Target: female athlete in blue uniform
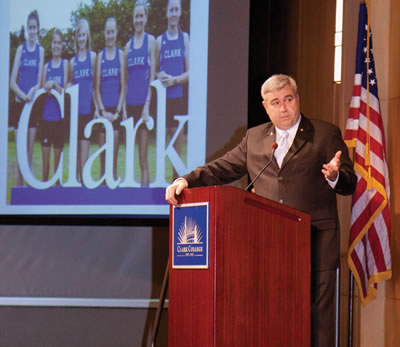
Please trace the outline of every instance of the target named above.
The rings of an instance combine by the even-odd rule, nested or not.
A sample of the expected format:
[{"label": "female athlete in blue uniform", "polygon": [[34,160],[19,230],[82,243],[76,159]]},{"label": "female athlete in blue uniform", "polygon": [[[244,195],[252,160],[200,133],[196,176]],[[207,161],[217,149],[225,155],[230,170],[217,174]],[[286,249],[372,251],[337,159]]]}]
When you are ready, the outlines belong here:
[{"label": "female athlete in blue uniform", "polygon": [[[167,88],[166,115],[166,126],[168,131],[169,137],[172,137],[176,130],[178,122],[173,119],[174,115],[187,115],[187,100],[184,94],[184,85],[188,83],[189,75],[189,36],[186,32],[182,32],[179,26],[181,11],[181,0],[169,0],[167,6],[166,14],[168,21],[168,30],[157,38],[157,61],[159,64],[158,78],[163,86]],[[183,139],[181,133],[175,143],[177,153],[181,155]]]},{"label": "female athlete in blue uniform", "polygon": [[[143,118],[145,124],[149,117],[149,110],[151,95],[150,83],[154,79],[155,73],[155,40],[153,36],[145,32],[145,26],[147,22],[148,12],[147,3],[144,1],[137,1],[133,11],[133,22],[135,31],[135,35],[127,42],[124,52],[127,71],[126,113],[127,117],[134,117],[135,123]],[[139,127],[137,134],[139,151],[139,159],[141,171],[141,177],[140,181],[142,186],[149,186],[148,155],[148,130],[144,124]]]},{"label": "female athlete in blue uniform", "polygon": [[[95,117],[100,117],[112,122],[114,129],[114,155],[113,170],[114,178],[117,179],[117,162],[119,142],[119,135],[121,116],[123,107],[125,92],[125,77],[124,54],[122,50],[116,47],[117,29],[116,19],[111,17],[106,20],[105,27],[105,41],[106,45],[105,49],[98,54],[96,73],[96,90],[98,107],[98,111]],[[105,168],[105,153],[103,152],[100,157],[101,167],[100,177],[104,174]],[[105,143],[105,133],[103,127],[99,132],[99,147]]]},{"label": "female athlete in blue uniform", "polygon": [[[50,154],[51,144],[54,148],[54,173],[59,165],[60,156],[64,143],[65,130],[64,121],[62,117],[60,107],[56,99],[53,95],[48,95],[45,102],[40,129],[42,148],[43,165],[42,169],[43,175],[43,181],[47,181],[49,176],[49,170]],[[52,48],[52,59],[44,66],[43,81],[43,85],[46,91],[54,89],[61,94],[66,85],[68,76],[68,61],[61,58],[62,50],[63,37],[60,29],[54,29],[52,37],[51,50]]]},{"label": "female athlete in blue uniform", "polygon": [[79,84],[78,111],[78,136],[79,144],[77,164],[78,173],[82,182],[83,167],[88,158],[89,153],[90,139],[85,138],[84,133],[84,129],[88,122],[93,119],[93,102],[96,108],[96,101],[94,89],[95,83],[95,73],[94,73],[96,58],[96,53],[90,50],[91,48],[91,39],[89,25],[86,19],[81,19],[78,24],[75,35],[75,44],[76,54],[69,62],[70,80],[74,84]]},{"label": "female athlete in blue uniform", "polygon": [[[11,90],[16,94],[16,108],[10,115],[10,125],[14,127],[15,131],[15,135],[17,138],[17,132],[20,116],[25,103],[33,99],[34,94],[40,87],[44,61],[44,49],[38,44],[38,36],[40,24],[38,13],[35,9],[28,16],[27,23],[28,39],[21,45],[17,49],[13,65],[10,81]],[[28,158],[31,167],[32,165],[33,148],[36,132],[36,125],[37,117],[33,113],[30,118],[28,134]],[[16,186],[23,186],[23,178],[18,166],[17,169]]]}]

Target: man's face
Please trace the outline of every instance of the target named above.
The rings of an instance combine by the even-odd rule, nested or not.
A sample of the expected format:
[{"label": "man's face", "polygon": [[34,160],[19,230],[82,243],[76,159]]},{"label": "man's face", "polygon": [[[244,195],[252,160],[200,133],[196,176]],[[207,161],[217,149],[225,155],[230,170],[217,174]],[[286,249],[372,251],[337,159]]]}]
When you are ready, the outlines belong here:
[{"label": "man's face", "polygon": [[264,97],[263,105],[269,116],[273,124],[277,127],[283,130],[289,129],[291,127],[296,123],[300,115],[300,107],[299,98],[298,94],[295,94],[291,86],[288,85],[279,90],[266,93],[263,97]]}]

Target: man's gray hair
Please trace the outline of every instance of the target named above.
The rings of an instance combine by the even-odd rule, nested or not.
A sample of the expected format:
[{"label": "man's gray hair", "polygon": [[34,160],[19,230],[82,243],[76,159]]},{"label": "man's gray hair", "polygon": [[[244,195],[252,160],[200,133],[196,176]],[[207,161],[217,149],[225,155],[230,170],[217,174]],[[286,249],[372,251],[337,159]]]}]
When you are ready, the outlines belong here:
[{"label": "man's gray hair", "polygon": [[263,84],[261,88],[261,94],[263,99],[265,99],[266,94],[270,92],[277,91],[283,88],[288,85],[292,88],[295,94],[297,94],[297,85],[295,80],[290,76],[282,74],[275,74],[268,78]]}]

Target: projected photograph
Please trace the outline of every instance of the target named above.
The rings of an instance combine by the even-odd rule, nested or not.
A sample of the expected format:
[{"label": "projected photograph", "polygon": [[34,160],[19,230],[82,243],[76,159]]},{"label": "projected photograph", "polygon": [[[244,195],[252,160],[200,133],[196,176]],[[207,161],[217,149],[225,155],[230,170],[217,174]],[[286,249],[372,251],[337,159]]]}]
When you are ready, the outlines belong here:
[{"label": "projected photograph", "polygon": [[180,0],[86,0],[82,1],[12,0],[2,2],[0,16],[9,24],[8,64],[2,64],[9,77],[7,95],[0,104],[2,113],[0,130],[5,143],[1,153],[0,214],[100,214],[150,216],[168,214],[168,206],[164,200],[165,187],[175,179],[205,162],[207,109],[208,9],[208,1]]}]

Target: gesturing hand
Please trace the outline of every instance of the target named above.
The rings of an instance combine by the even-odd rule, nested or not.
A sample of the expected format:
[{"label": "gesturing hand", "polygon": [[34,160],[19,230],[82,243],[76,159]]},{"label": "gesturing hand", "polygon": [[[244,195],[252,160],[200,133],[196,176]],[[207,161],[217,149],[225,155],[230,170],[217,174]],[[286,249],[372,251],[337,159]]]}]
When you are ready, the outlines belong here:
[{"label": "gesturing hand", "polygon": [[324,174],[325,178],[331,181],[335,181],[337,177],[339,169],[341,164],[340,157],[342,153],[341,151],[338,151],[329,163],[323,165],[323,169],[320,171]]}]

